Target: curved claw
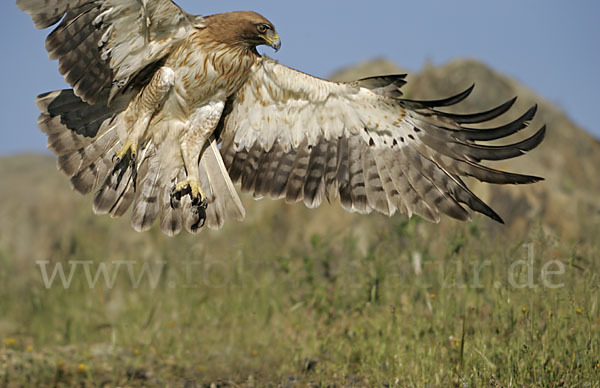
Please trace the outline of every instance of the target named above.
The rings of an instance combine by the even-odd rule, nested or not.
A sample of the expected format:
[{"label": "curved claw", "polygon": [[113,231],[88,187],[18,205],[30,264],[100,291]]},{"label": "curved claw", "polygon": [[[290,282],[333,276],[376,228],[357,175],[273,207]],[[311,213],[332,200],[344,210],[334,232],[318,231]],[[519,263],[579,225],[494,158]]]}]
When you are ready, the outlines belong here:
[{"label": "curved claw", "polygon": [[195,214],[199,215],[197,220],[191,227],[192,231],[196,232],[198,229],[202,228],[205,224],[206,218],[206,214],[205,207],[200,207],[198,208],[194,208],[194,214]]},{"label": "curved claw", "polygon": [[205,196],[198,181],[193,180],[185,180],[177,183],[172,187],[170,197],[170,204],[172,208],[176,208],[182,197],[189,195],[195,213],[200,213],[200,210],[206,209],[208,204]]},{"label": "curved claw", "polygon": [[194,211],[194,213],[199,214],[201,210],[205,210],[209,204],[204,196],[200,196],[198,197],[192,198],[192,204]]},{"label": "curved claw", "polygon": [[131,178],[133,186],[134,191],[136,190],[137,182],[137,144],[131,142],[127,142],[122,148],[115,152],[112,158],[113,168],[112,174],[118,174],[118,179],[119,185],[121,180],[125,175],[128,168],[131,168]]}]

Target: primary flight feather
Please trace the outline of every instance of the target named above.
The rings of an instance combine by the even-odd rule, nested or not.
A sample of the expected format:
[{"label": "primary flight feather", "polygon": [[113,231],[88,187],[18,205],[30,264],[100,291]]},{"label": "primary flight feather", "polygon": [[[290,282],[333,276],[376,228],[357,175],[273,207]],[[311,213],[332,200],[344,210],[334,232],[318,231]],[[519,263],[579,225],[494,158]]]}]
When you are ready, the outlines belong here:
[{"label": "primary flight feather", "polygon": [[59,61],[59,69],[73,89],[56,91],[40,95],[36,101],[41,113],[37,124],[48,136],[48,146],[58,157],[58,168],[69,176],[74,189],[84,194],[95,191],[94,212],[118,217],[131,209],[131,226],[138,231],[148,230],[159,217],[161,231],[172,236],[184,229],[197,233],[205,222],[209,228],[220,228],[226,218],[243,219],[246,213],[233,184],[241,182],[241,189],[259,197],[283,198],[312,207],[339,196],[341,204],[347,211],[416,214],[436,223],[443,213],[460,220],[470,220],[472,209],[502,223],[502,219],[470,190],[460,177],[471,176],[488,183],[533,183],[541,178],[496,170],[479,163],[483,160],[501,160],[519,156],[537,146],[545,135],[544,127],[525,140],[502,147],[480,144],[512,135],[526,127],[535,114],[534,106],[515,121],[496,128],[474,130],[464,124],[483,123],[502,115],[514,104],[514,99],[486,112],[462,115],[445,113],[437,108],[453,105],[467,98],[473,88],[439,101],[419,101],[402,99],[403,75],[373,77],[349,83],[337,83],[319,79],[289,68],[256,52],[258,44],[280,49],[280,40],[272,23],[255,12],[232,12],[206,16],[190,15],[169,0],[17,0],[17,7],[30,14],[37,28],[46,28],[61,22],[45,40],[50,57]]}]

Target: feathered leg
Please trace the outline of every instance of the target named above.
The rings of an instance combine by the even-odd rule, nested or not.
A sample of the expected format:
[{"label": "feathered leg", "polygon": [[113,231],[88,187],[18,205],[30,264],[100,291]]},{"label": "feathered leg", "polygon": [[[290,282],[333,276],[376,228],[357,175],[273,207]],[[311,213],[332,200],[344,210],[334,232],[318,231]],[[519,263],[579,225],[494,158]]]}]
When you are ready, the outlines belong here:
[{"label": "feathered leg", "polygon": [[113,158],[114,164],[113,174],[118,174],[123,175],[130,167],[132,170],[131,174],[135,190],[137,174],[137,155],[140,141],[143,139],[150,122],[153,116],[164,102],[174,83],[175,72],[169,67],[161,67],[153,76],[150,82],[136,98],[132,100],[128,108],[124,113],[124,118],[126,127],[131,129],[123,146],[115,153]]},{"label": "feathered leg", "polygon": [[186,179],[178,182],[173,186],[171,193],[171,206],[176,207],[184,196],[189,195],[192,202],[192,211],[200,216],[200,222],[198,227],[202,226],[206,217],[207,197],[200,182],[199,159],[204,149],[208,144],[208,140],[211,135],[218,124],[225,105],[225,102],[214,102],[197,109],[193,114],[190,120],[189,126],[184,130],[182,134],[180,147],[187,175]]}]

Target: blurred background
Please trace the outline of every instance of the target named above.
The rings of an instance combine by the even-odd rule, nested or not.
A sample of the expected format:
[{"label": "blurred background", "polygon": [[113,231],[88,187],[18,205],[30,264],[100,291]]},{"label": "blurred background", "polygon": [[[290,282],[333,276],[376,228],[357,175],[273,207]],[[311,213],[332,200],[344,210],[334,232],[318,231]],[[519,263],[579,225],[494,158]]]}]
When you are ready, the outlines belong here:
[{"label": "blurred background", "polygon": [[[255,201],[243,195],[248,217],[244,223],[227,222],[223,230],[166,238],[156,227],[143,235],[132,231],[127,220],[92,215],[91,198],[74,193],[45,148],[46,139],[36,127],[37,112],[32,100],[40,93],[66,87],[54,63],[48,60],[43,41],[49,31],[37,31],[12,0],[1,2],[0,40],[5,54],[1,64],[0,226],[0,380],[40,386],[73,385],[91,386],[114,385],[153,386],[220,383],[216,386],[261,386],[274,381],[287,388],[315,382],[345,386],[509,386],[574,386],[597,381],[600,365],[600,255],[600,128],[595,117],[600,99],[599,1],[369,1],[329,2],[237,1],[207,2],[184,0],[177,2],[189,12],[205,14],[251,8],[273,21],[282,39],[281,51],[260,50],[286,65],[322,77],[345,81],[372,75],[408,72],[408,84],[402,89],[409,98],[433,99],[452,95],[475,83],[475,92],[454,110],[463,113],[491,108],[515,96],[520,96],[510,114],[490,126],[516,118],[534,103],[540,106],[530,129],[510,140],[517,141],[547,123],[548,135],[541,145],[524,156],[492,165],[502,169],[542,176],[547,180],[528,186],[492,186],[469,181],[469,185],[505,219],[504,226],[478,216],[468,225],[445,219],[435,226],[415,217],[347,214],[335,203],[312,210],[278,201]],[[74,272],[71,285],[63,288],[56,273],[54,286],[48,287],[41,272],[41,261],[50,270],[75,261],[89,261],[94,272],[106,264],[109,274],[116,273],[114,285],[90,285],[82,269]],[[535,261],[535,287],[518,288],[508,282],[507,273],[517,259]],[[565,272],[552,280],[563,285],[557,289],[540,286],[540,270],[551,261],[561,262]],[[130,262],[136,275],[146,267],[161,270],[155,282],[143,280],[135,287],[119,262]],[[516,280],[528,280],[528,267],[520,265]]]}]

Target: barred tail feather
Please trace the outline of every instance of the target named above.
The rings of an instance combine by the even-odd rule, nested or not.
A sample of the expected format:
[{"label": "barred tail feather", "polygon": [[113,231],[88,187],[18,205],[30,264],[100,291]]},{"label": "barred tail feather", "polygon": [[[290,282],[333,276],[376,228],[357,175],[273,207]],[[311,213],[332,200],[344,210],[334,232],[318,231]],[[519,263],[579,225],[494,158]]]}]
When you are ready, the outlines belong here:
[{"label": "barred tail feather", "polygon": [[220,153],[215,139],[211,139],[210,145],[203,153],[200,160],[200,173],[205,175],[207,180],[207,185],[211,187],[211,190],[214,196],[214,206],[210,207],[207,216],[207,225],[211,228],[217,228],[221,227],[225,218],[231,218],[241,222],[245,217],[245,209],[228,174]]},{"label": "barred tail feather", "polygon": [[166,188],[161,182],[161,178],[163,165],[159,156],[155,156],[150,158],[146,161],[147,165],[147,170],[144,174],[139,176],[139,181],[133,205],[130,224],[136,231],[141,232],[149,230],[158,216],[161,205],[160,200],[164,198],[164,192]]}]

